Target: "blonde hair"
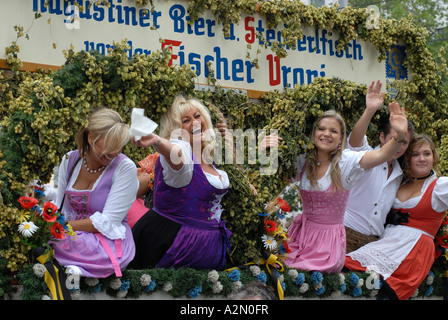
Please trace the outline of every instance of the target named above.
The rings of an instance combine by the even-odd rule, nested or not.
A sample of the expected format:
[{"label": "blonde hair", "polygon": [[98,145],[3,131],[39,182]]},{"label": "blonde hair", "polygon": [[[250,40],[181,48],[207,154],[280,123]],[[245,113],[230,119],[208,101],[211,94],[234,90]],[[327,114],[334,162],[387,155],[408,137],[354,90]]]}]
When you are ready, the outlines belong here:
[{"label": "blonde hair", "polygon": [[[329,110],[324,112],[320,118],[319,118],[311,135],[311,141],[314,141],[315,132],[321,120],[325,118],[332,118],[338,121],[341,128],[341,135],[342,141],[340,147],[339,147],[330,153],[331,163],[330,175],[333,187],[333,191],[342,190],[341,175],[339,166],[338,162],[342,156],[342,152],[346,147],[346,142],[347,138],[345,122],[341,115],[334,110]],[[314,148],[308,158],[306,170],[307,176],[310,181],[311,186],[317,187],[316,171],[317,167],[317,150],[318,149]]]},{"label": "blonde hair", "polygon": [[88,136],[89,132],[93,134],[94,138],[92,145],[93,150],[96,141],[101,138],[104,138],[103,150],[103,154],[106,154],[119,152],[130,139],[129,132],[129,125],[124,123],[122,117],[115,111],[106,107],[102,107],[95,110],[91,113],[88,119],[88,123],[86,127],[82,127],[78,132],[75,140],[77,145],[80,156],[83,157],[89,152],[91,146],[88,141]]},{"label": "blonde hair", "polygon": [[405,179],[403,179],[403,182],[408,179],[412,178],[411,169],[410,162],[411,164],[411,158],[414,151],[419,148],[425,143],[428,143],[432,152],[433,156],[433,164],[432,169],[437,173],[435,174],[440,175],[440,171],[438,165],[440,160],[435,145],[431,139],[427,135],[421,134],[416,134],[411,140],[407,149],[404,155],[403,168]]},{"label": "blonde hair", "polygon": [[213,127],[209,110],[197,99],[187,99],[182,96],[177,96],[173,102],[172,106],[162,115],[160,122],[160,130],[159,135],[163,138],[168,139],[175,139],[184,140],[181,133],[182,125],[182,116],[190,110],[195,109],[199,111],[204,119],[206,124],[206,128],[207,138],[202,145],[204,147],[210,148],[210,154],[212,157],[215,144],[216,136]]}]

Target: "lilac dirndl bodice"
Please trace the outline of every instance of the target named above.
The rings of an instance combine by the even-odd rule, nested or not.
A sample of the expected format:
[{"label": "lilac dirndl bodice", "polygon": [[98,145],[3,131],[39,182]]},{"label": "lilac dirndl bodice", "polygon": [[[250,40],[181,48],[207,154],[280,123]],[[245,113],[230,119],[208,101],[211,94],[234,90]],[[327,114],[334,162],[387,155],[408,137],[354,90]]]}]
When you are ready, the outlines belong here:
[{"label": "lilac dirndl bodice", "polygon": [[[71,265],[76,266],[81,270],[82,276],[104,278],[114,273],[118,276],[121,276],[121,270],[127,266],[134,256],[135,252],[135,247],[131,231],[126,218],[121,222],[126,230],[126,235],[125,239],[109,239],[100,233],[94,233],[77,231],[75,239],[66,237],[65,239],[51,243],[55,253],[55,257],[60,264],[67,267]],[[79,220],[87,218],[96,212],[102,212],[107,200],[113,181],[113,175],[119,164],[126,156],[121,153],[104,171],[100,177],[98,182],[92,190],[65,190],[65,197],[64,206],[70,206],[71,210],[74,215],[73,220]],[[71,169],[76,165],[76,161],[79,157],[78,151],[74,151],[71,155],[68,163],[67,172],[71,172]],[[77,177],[73,176],[69,179],[75,181]]]},{"label": "lilac dirndl bodice", "polygon": [[226,250],[229,245],[229,240],[231,233],[225,226],[225,221],[213,218],[213,208],[219,201],[220,197],[227,192],[229,188],[221,189],[216,188],[209,183],[200,165],[193,154],[194,168],[191,182],[183,188],[175,188],[166,184],[163,179],[163,168],[158,158],[155,169],[153,205],[153,210],[158,214],[177,223],[182,225],[172,244],[157,264],[157,267],[183,267],[220,269],[224,267],[225,263]]}]

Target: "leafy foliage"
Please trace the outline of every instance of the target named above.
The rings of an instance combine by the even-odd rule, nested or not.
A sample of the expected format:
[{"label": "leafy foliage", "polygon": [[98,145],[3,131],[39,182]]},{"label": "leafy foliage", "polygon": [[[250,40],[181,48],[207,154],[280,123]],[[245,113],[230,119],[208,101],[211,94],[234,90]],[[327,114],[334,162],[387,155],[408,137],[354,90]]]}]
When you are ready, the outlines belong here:
[{"label": "leafy foliage", "polygon": [[[12,69],[12,73],[0,72],[0,192],[3,198],[0,209],[0,257],[6,260],[9,271],[17,271],[28,263],[26,252],[30,250],[20,242],[17,236],[18,210],[16,201],[30,181],[37,179],[48,183],[54,167],[58,165],[64,153],[74,148],[74,135],[93,107],[105,105],[118,111],[129,124],[132,107],[144,108],[147,115],[157,122],[178,94],[199,98],[209,106],[216,124],[221,112],[228,121],[229,128],[278,130],[284,141],[279,150],[279,166],[274,175],[260,175],[261,164],[221,165],[230,174],[231,190],[223,199],[224,215],[229,229],[233,232],[231,264],[240,264],[259,257],[261,219],[257,214],[263,210],[265,204],[283,190],[291,177],[295,175],[294,164],[296,156],[313,148],[309,136],[316,119],[323,110],[335,109],[343,115],[349,131],[364,110],[366,87],[349,81],[321,78],[315,79],[310,85],[287,89],[282,92],[268,92],[257,102],[240,93],[224,90],[218,87],[213,91],[194,92],[194,74],[188,66],[168,65],[170,51],[154,52],[148,57],[138,55],[128,58],[126,41],[114,44],[114,48],[106,57],[96,53],[67,51],[65,65],[55,73],[44,71],[33,73],[19,71],[18,46],[14,45],[9,48],[8,62]],[[375,45],[380,54],[380,60],[385,59],[391,45],[402,41],[407,47],[406,65],[412,67],[413,79],[394,81],[389,85],[399,93],[393,98],[405,107],[418,132],[425,132],[433,138],[439,148],[441,159],[448,159],[447,136],[447,97],[441,86],[442,74],[446,69],[446,63],[442,56],[439,60],[434,59],[426,47],[426,30],[414,25],[410,19],[393,20],[381,19],[380,29],[365,29],[366,11],[362,9],[327,7],[320,9],[304,5],[299,1],[267,1],[258,6],[256,1],[225,1],[191,0],[189,10],[192,20],[208,9],[225,25],[239,21],[242,14],[250,14],[257,10],[267,17],[270,27],[286,24],[282,29],[283,42],[271,47],[280,56],[286,55],[285,45],[292,46],[292,41],[301,37],[302,28],[308,26],[330,28],[339,33],[341,49],[352,39],[358,37]],[[385,107],[376,116],[369,128],[369,138],[373,145],[377,142],[379,117],[388,115]],[[137,162],[151,152],[128,145],[123,152]],[[249,181],[255,186],[259,195],[254,197],[247,186]],[[442,172],[447,173],[447,162],[442,160]],[[387,95],[385,106],[392,99]]]}]

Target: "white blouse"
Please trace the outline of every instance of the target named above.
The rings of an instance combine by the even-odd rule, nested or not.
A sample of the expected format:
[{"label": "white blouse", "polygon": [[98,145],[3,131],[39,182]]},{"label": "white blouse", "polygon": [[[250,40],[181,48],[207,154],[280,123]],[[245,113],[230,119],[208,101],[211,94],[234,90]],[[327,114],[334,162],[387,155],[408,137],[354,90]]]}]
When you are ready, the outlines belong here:
[{"label": "white blouse", "polygon": [[[173,170],[163,155],[160,155],[160,160],[163,170],[163,179],[166,184],[174,188],[182,188],[190,183],[193,175],[194,167],[194,163],[192,157],[192,149],[189,143],[181,140],[173,139],[170,142],[177,145],[181,148],[184,161],[184,165],[178,170]],[[230,184],[228,176],[225,171],[215,168],[219,176],[214,175],[203,171],[209,183],[214,187],[218,189],[223,189],[228,188]],[[221,206],[220,201],[223,195],[215,195],[216,198],[213,202],[214,206],[210,209],[213,213],[212,217],[219,221],[223,210]]]},{"label": "white blouse", "polygon": [[[431,203],[433,209],[437,212],[445,212],[448,208],[448,177],[440,177],[437,181],[432,194]],[[413,208],[418,204],[429,185],[438,177],[434,174],[432,178],[426,179],[422,187],[420,195],[416,197],[411,198],[403,202],[396,198],[393,206],[395,208],[404,208],[408,209]]]},{"label": "white blouse", "polygon": [[[103,211],[93,213],[90,218],[95,228],[106,237],[110,239],[124,239],[126,230],[122,223],[136,198],[139,184],[136,165],[128,158],[124,158],[117,167],[113,175],[112,185],[104,207]],[[79,174],[82,164],[82,160],[78,162],[73,171],[70,181],[67,184],[67,172],[68,160],[66,156],[63,156],[59,169],[58,187],[56,204],[59,207],[66,189],[69,191],[88,191],[74,189],[73,186]],[[76,214],[68,203],[64,203],[62,212],[67,220],[73,220]],[[109,169],[107,167],[102,173],[93,186],[92,190],[95,189],[104,173]],[[74,151],[70,151],[69,155]]]},{"label": "white blouse", "polygon": [[[357,180],[367,171],[362,168],[359,163],[362,158],[367,151],[356,152],[348,149],[342,151],[342,156],[338,163],[341,174],[341,180],[343,188],[347,190],[351,189]],[[312,190],[323,191],[329,188],[331,181],[330,170],[331,164],[322,178],[317,181],[318,187],[316,188],[311,185],[310,181],[307,177],[306,170],[304,172],[301,180],[300,181],[300,188],[304,190]],[[297,170],[297,176],[293,181],[298,181],[302,169],[306,162],[306,155],[302,154],[296,159],[295,167]]]}]

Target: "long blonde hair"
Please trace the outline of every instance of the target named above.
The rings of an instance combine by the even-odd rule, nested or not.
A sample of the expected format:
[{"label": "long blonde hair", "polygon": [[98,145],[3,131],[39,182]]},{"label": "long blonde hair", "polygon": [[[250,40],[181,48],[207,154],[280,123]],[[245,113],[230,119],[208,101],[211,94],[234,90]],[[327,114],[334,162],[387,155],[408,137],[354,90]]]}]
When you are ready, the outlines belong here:
[{"label": "long blonde hair", "polygon": [[197,99],[187,99],[182,96],[177,96],[173,102],[172,106],[162,115],[160,122],[160,130],[159,135],[163,138],[168,139],[177,139],[184,140],[181,133],[182,123],[182,116],[187,112],[193,109],[197,109],[201,114],[205,120],[206,126],[207,139],[202,143],[203,147],[210,148],[210,155],[213,156],[216,139],[216,136],[213,127],[209,110]]},{"label": "long blonde hair", "polygon": [[[331,168],[330,171],[330,175],[333,187],[333,191],[337,191],[343,189],[341,181],[341,175],[339,166],[338,162],[342,156],[342,152],[346,147],[346,142],[347,138],[345,122],[341,115],[334,110],[329,110],[324,112],[317,122],[315,127],[312,132],[311,137],[311,141],[314,141],[315,132],[320,121],[325,118],[333,118],[338,121],[341,128],[341,133],[342,141],[340,147],[339,147],[330,153],[331,160],[330,164]],[[316,188],[317,186],[316,172],[317,168],[317,150],[318,149],[314,148],[308,157],[307,166],[306,168],[307,176],[310,181],[311,186]]]}]

